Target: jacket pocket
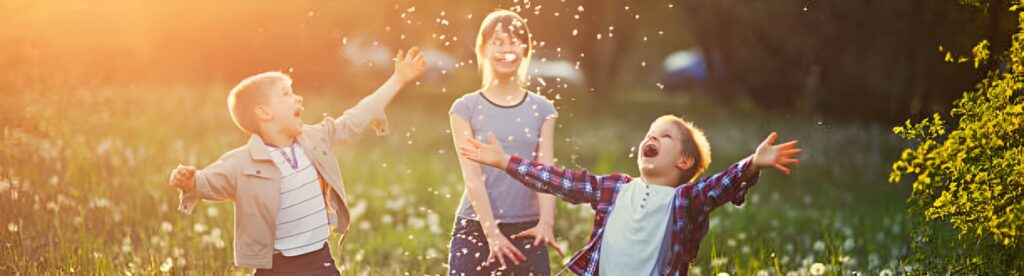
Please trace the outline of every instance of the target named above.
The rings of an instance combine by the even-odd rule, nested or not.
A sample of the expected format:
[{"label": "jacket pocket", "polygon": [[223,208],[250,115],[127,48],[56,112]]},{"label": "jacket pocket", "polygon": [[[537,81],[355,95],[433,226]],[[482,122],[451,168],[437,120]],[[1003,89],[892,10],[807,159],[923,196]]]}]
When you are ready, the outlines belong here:
[{"label": "jacket pocket", "polygon": [[244,216],[245,221],[241,222],[240,225],[242,229],[238,232],[242,235],[237,242],[241,242],[242,243],[240,247],[241,251],[240,254],[250,256],[262,256],[268,254],[267,250],[271,247],[275,239],[271,234],[269,230],[258,215],[252,214]]}]

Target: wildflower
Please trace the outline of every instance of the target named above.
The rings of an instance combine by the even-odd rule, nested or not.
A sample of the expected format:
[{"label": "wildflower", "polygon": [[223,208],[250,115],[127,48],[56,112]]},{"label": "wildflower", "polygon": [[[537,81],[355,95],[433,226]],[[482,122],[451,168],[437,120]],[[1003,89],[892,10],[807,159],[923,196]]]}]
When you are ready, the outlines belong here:
[{"label": "wildflower", "polygon": [[813,264],[812,264],[809,271],[811,275],[823,275],[825,272],[826,268],[824,264],[820,263],[815,263]]}]

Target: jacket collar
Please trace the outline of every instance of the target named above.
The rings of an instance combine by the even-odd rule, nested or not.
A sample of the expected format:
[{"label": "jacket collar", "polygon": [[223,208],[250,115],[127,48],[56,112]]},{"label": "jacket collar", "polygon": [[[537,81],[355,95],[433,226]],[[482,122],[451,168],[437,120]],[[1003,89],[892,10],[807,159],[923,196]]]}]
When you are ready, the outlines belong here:
[{"label": "jacket collar", "polygon": [[252,134],[246,146],[249,148],[251,158],[254,160],[272,160],[270,156],[269,151],[266,145],[262,139],[258,135]]},{"label": "jacket collar", "polygon": [[[269,152],[268,147],[261,138],[257,134],[252,134],[246,146],[249,148],[251,158],[254,160],[272,160]],[[296,137],[296,141],[306,152],[307,156],[314,156],[308,151],[312,149],[309,147],[307,139],[305,139],[305,135],[300,135]]]}]

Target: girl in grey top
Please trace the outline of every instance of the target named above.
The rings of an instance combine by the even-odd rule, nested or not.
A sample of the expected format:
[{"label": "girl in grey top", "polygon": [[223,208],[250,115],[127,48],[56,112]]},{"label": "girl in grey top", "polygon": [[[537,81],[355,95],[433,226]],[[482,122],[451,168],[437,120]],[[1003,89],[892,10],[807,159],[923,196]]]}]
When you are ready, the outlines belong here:
[{"label": "girl in grey top", "polygon": [[[546,244],[561,252],[554,242],[553,228],[555,207],[553,195],[534,193],[500,169],[484,168],[460,156],[459,160],[466,189],[457,213],[449,253],[450,275],[486,275],[498,272],[515,275],[550,275]],[[531,38],[524,20],[512,11],[499,10],[489,14],[484,20],[476,40],[477,63],[483,77],[482,89],[459,98],[452,105],[450,116],[453,137],[456,149],[471,137],[483,140],[488,135],[497,136],[506,151],[544,162],[552,162],[556,111],[552,103],[540,95],[526,91],[523,86],[530,56]]]}]

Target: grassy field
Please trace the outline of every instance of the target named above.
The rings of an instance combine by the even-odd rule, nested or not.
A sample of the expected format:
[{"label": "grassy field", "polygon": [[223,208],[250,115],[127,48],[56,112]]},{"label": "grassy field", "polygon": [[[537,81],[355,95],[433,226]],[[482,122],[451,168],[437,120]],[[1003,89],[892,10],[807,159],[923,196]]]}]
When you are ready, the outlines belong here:
[{"label": "grassy field", "polygon": [[[243,274],[252,272],[232,266],[233,210],[230,202],[202,203],[191,216],[176,212],[178,192],[166,185],[169,171],[180,163],[205,166],[227,151],[244,143],[248,137],[231,124],[223,101],[228,87],[217,85],[120,86],[101,88],[68,88],[27,85],[0,103],[0,123],[3,129],[0,151],[0,274],[82,273],[123,274],[194,273]],[[724,206],[712,214],[711,229],[691,270],[691,275],[742,274],[784,274],[872,274],[900,272],[910,244],[909,221],[903,207],[909,188],[886,184],[890,163],[898,157],[899,140],[882,124],[823,121],[803,112],[792,114],[760,111],[742,100],[727,106],[698,97],[639,89],[597,99],[584,93],[546,94],[561,109],[556,147],[559,165],[571,168],[586,167],[597,173],[623,172],[637,175],[633,149],[653,119],[668,112],[684,116],[704,128],[712,144],[713,173],[748,155],[771,130],[779,131],[784,139],[799,139],[805,151],[800,168],[791,176],[766,171],[743,207]],[[332,248],[345,275],[446,274],[447,247],[452,224],[463,186],[447,125],[447,109],[459,93],[424,86],[403,92],[389,110],[392,135],[378,138],[368,135],[337,150],[353,216],[352,232],[344,248]],[[579,249],[590,234],[593,212],[586,206],[572,206],[560,201],[555,233],[570,253]],[[296,91],[306,95],[305,121],[316,122],[324,112],[335,116],[371,90],[364,89],[342,95],[328,91]],[[562,270],[563,260],[553,254],[553,271]]]}]

